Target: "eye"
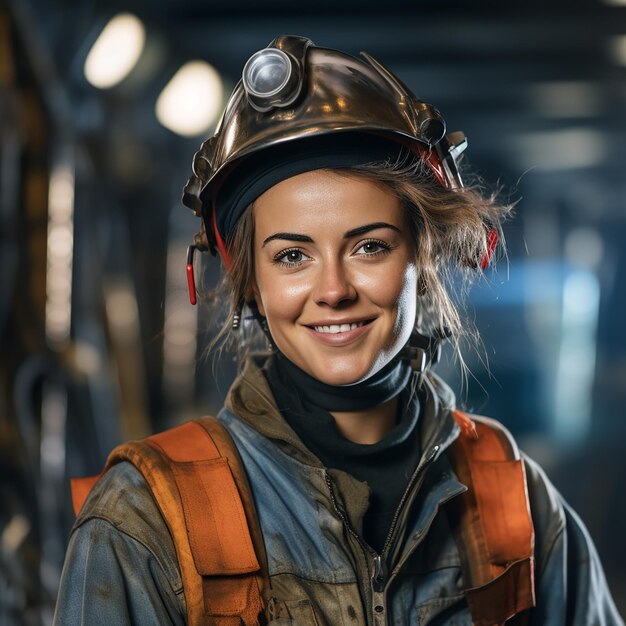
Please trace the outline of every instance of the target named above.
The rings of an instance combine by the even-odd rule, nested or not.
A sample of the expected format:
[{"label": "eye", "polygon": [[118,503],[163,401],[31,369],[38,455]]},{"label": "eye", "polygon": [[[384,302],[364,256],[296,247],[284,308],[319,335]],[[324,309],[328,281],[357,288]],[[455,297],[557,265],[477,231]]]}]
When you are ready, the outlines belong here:
[{"label": "eye", "polygon": [[273,262],[279,264],[292,267],[300,265],[304,260],[308,258],[301,250],[297,249],[289,249],[287,250],[283,250],[273,257]]},{"label": "eye", "polygon": [[373,239],[362,242],[358,248],[357,247],[356,253],[365,256],[372,256],[383,253],[388,252],[391,248],[391,246],[385,242],[380,240],[375,240]]}]

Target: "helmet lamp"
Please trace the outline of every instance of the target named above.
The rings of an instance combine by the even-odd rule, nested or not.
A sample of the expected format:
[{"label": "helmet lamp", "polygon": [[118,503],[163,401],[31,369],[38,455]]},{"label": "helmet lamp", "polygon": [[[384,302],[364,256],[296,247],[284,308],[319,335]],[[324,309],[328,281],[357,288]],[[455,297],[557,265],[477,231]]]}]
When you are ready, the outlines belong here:
[{"label": "helmet lamp", "polygon": [[292,104],[299,94],[301,83],[296,62],[286,53],[282,50],[274,48],[266,48],[252,55],[244,66],[242,78],[244,87],[249,104],[259,112],[266,112],[276,107],[283,107]]}]

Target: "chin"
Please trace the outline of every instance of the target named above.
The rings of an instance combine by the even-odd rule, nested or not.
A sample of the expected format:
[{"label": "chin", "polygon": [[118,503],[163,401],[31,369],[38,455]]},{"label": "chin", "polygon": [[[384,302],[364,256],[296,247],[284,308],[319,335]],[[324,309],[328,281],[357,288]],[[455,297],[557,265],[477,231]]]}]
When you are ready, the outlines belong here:
[{"label": "chin", "polygon": [[320,376],[313,374],[315,378],[328,385],[337,386],[341,386],[354,384],[358,382],[363,378],[362,376],[356,377],[352,374],[346,373],[341,373],[334,375],[331,373],[326,373]]},{"label": "chin", "polygon": [[349,385],[357,383],[368,377],[380,369],[380,367],[376,367],[376,363],[368,362],[356,362],[352,359],[329,359],[313,368],[306,370],[315,378],[326,384],[336,386]]}]

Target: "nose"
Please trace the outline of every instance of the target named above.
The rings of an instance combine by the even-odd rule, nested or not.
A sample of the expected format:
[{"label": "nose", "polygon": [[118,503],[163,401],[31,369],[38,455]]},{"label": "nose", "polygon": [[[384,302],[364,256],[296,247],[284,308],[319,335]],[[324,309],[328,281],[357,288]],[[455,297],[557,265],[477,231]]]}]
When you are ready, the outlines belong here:
[{"label": "nose", "polygon": [[357,298],[357,291],[346,269],[340,261],[334,261],[331,263],[326,263],[320,268],[314,293],[314,297],[317,304],[325,304],[332,307],[337,307],[343,303],[352,302]]}]

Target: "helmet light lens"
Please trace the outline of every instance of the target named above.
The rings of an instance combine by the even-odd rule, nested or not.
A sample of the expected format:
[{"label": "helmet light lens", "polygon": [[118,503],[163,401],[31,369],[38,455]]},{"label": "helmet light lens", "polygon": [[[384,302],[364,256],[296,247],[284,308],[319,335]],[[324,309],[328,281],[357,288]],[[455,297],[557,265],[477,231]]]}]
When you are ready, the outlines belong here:
[{"label": "helmet light lens", "polygon": [[243,73],[243,81],[247,92],[257,97],[271,97],[276,95],[288,84],[292,71],[292,65],[286,53],[278,49],[264,49],[254,54],[246,63]]}]

